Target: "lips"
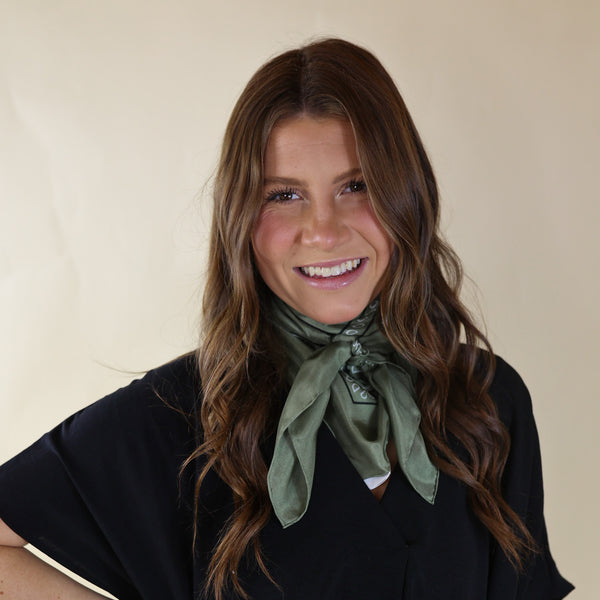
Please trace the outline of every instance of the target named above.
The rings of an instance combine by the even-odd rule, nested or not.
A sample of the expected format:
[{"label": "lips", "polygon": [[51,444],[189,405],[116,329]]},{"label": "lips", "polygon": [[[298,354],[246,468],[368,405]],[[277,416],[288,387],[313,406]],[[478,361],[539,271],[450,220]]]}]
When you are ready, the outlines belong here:
[{"label": "lips", "polygon": [[299,270],[305,275],[312,278],[323,278],[323,279],[342,275],[346,273],[350,273],[355,270],[360,266],[362,259],[350,259],[352,260],[341,261],[340,263],[326,266],[312,266],[314,265],[300,267]]}]

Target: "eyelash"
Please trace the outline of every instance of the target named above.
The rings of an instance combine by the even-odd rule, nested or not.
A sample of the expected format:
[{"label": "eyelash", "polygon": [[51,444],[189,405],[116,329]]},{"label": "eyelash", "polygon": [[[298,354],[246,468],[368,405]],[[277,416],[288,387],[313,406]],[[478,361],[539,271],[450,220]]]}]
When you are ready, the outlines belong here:
[{"label": "eyelash", "polygon": [[[287,195],[289,196],[294,195],[299,195],[298,191],[291,187],[287,187],[283,188],[278,188],[269,192],[265,198],[265,202],[287,203],[291,201],[291,198],[283,199],[282,196]],[[343,189],[351,188],[349,193],[362,193],[366,192],[366,185],[363,179],[352,179],[346,183]]]},{"label": "eyelash", "polygon": [[265,202],[285,203],[291,200],[290,198],[286,199],[281,198],[284,195],[290,195],[294,194],[298,195],[296,189],[289,187],[284,188],[278,188],[269,192],[265,199]]}]

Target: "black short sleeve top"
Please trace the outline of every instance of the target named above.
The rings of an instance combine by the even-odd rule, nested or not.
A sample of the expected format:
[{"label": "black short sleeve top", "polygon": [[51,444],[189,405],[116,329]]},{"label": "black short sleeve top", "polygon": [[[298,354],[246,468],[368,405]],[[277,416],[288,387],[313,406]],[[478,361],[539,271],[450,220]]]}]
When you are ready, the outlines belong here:
[{"label": "black short sleeve top", "polygon": [[[68,568],[122,600],[189,600],[200,597],[210,554],[220,530],[233,509],[230,489],[212,472],[202,489],[198,519],[199,527],[196,548],[192,552],[194,467],[180,472],[181,465],[194,448],[199,435],[192,416],[201,396],[193,359],[186,356],[150,372],[146,376],[78,412],[0,468],[0,517],[19,535]],[[435,505],[428,504],[411,487],[399,468],[394,469],[381,503],[369,491],[325,425],[319,430],[313,492],[306,515],[296,524],[285,529],[273,517],[260,536],[270,571],[279,587],[274,586],[258,569],[243,564],[240,575],[249,594],[256,600],[342,599],[347,600],[446,600],[453,597],[468,600],[559,600],[573,588],[558,572],[549,550],[543,511],[543,490],[539,445],[529,394],[517,373],[500,358],[491,393],[512,437],[511,452],[503,479],[506,500],[525,521],[542,550],[521,574],[516,573],[469,507],[464,485],[441,473]]]}]

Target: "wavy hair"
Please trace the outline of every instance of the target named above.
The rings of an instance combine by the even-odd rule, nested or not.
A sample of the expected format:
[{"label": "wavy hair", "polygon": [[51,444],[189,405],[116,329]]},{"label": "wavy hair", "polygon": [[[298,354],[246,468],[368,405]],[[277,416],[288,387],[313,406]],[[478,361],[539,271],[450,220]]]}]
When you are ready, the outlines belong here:
[{"label": "wavy hair", "polygon": [[270,579],[260,548],[259,533],[272,515],[266,480],[268,468],[262,446],[275,430],[285,392],[282,359],[265,310],[267,290],[254,265],[251,235],[263,202],[263,155],[272,128],[282,119],[302,114],[320,118],[346,118],[353,128],[361,167],[374,211],[395,246],[381,293],[380,324],[393,346],[418,369],[417,399],[422,415],[421,427],[432,461],[442,470],[467,486],[471,508],[517,569],[535,544],[523,523],[502,497],[500,482],[511,442],[488,392],[495,367],[490,345],[459,299],[462,276],[460,261],[439,234],[439,198],[433,171],[418,133],[397,88],[379,61],[369,51],[340,39],[324,39],[274,57],[254,74],[234,107],[225,135],[214,185],[214,201],[207,281],[203,301],[203,335],[197,357],[204,394],[199,413],[204,437],[186,464],[200,458],[203,462],[195,489],[197,514],[202,483],[209,471],[213,469],[232,490],[235,509],[215,545],[205,587],[219,600],[230,586],[242,597],[247,597],[237,574],[241,559],[249,555]]}]

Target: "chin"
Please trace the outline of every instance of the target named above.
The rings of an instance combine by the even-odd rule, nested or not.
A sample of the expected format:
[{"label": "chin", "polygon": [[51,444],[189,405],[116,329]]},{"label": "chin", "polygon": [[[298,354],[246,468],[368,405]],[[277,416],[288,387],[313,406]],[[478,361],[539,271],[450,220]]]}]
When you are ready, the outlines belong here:
[{"label": "chin", "polygon": [[336,307],[332,306],[330,309],[303,311],[299,309],[302,313],[318,322],[329,325],[348,322],[360,315],[368,303],[363,306],[353,307]]}]

